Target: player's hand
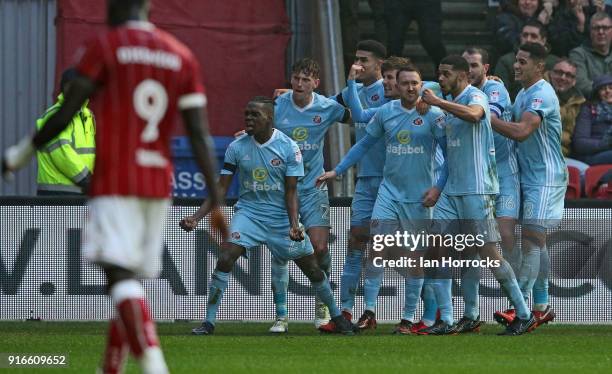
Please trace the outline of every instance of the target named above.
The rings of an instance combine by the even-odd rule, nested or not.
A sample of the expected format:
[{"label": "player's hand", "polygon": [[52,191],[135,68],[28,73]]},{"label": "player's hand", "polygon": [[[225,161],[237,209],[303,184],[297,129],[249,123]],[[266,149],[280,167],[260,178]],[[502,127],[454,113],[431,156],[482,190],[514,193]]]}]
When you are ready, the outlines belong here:
[{"label": "player's hand", "polygon": [[225,217],[219,208],[214,208],[211,212],[211,225],[213,229],[217,230],[220,234],[224,241],[228,236],[229,232],[225,218]]},{"label": "player's hand", "polygon": [[301,226],[293,226],[291,227],[289,232],[289,236],[292,241],[303,241],[305,237],[304,236],[304,230],[303,226],[299,225]]},{"label": "player's hand", "polygon": [[487,75],[487,80],[493,80],[498,82],[504,84],[503,80],[499,77],[495,75],[489,75],[488,77]]},{"label": "player's hand", "polygon": [[436,203],[438,200],[441,193],[441,192],[438,187],[434,186],[427,190],[423,196],[423,206],[426,207],[433,207]]},{"label": "player's hand", "polygon": [[318,188],[325,183],[329,179],[335,178],[337,175],[336,171],[334,170],[330,171],[328,171],[323,174],[317,178],[316,183],[316,187]]},{"label": "player's hand", "polygon": [[348,76],[348,80],[355,80],[359,74],[363,72],[364,70],[363,66],[356,64],[352,64],[351,68],[350,68]]},{"label": "player's hand", "polygon": [[241,130],[236,132],[232,135],[236,138],[237,138],[245,134],[246,134],[246,130]]},{"label": "player's hand", "polygon": [[422,94],[421,97],[424,102],[430,105],[434,106],[438,106],[437,104],[441,101],[431,89],[425,89]]},{"label": "player's hand", "polygon": [[189,232],[193,230],[198,226],[199,220],[193,216],[187,216],[182,219],[179,223],[179,225],[184,231]]},{"label": "player's hand", "polygon": [[278,88],[280,89],[275,89],[273,93],[273,98],[275,98],[282,95],[287,92],[291,91],[291,89],[283,88]]},{"label": "player's hand", "polygon": [[417,100],[416,107],[416,111],[421,115],[425,115],[429,110],[431,106],[419,97]]}]

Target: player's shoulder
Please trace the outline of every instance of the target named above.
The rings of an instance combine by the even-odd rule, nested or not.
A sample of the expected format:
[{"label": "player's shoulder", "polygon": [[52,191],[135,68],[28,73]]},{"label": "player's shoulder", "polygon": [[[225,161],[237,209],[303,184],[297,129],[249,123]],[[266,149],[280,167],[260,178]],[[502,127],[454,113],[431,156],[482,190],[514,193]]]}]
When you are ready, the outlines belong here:
[{"label": "player's shoulder", "polygon": [[486,93],[486,94],[490,94],[492,92],[507,93],[507,89],[505,88],[504,84],[498,81],[492,79],[488,79],[483,87],[482,91]]},{"label": "player's shoulder", "polygon": [[274,138],[273,141],[279,145],[282,146],[290,146],[297,145],[294,140],[283,132],[277,129],[275,129],[273,134]]},{"label": "player's shoulder", "polygon": [[443,110],[438,107],[434,106],[430,106],[430,108],[428,112],[424,115],[427,117],[434,119],[434,120],[442,116],[445,116],[445,114]]},{"label": "player's shoulder", "polygon": [[321,109],[325,109],[337,107],[344,108],[341,104],[336,101],[325,96],[317,93],[313,93],[314,96],[313,99],[314,104]]},{"label": "player's shoulder", "polygon": [[488,102],[488,99],[487,94],[480,89],[474,86],[470,85],[467,88],[466,95],[469,100],[483,100],[487,102]]},{"label": "player's shoulder", "polygon": [[292,99],[292,91],[290,90],[287,92],[286,92],[279,96],[275,98],[275,106],[284,105],[290,104]]},{"label": "player's shoulder", "polygon": [[236,138],[228,145],[228,149],[230,148],[234,150],[237,149],[244,148],[244,146],[248,145],[252,142],[252,137],[245,133],[243,134],[242,134]]}]

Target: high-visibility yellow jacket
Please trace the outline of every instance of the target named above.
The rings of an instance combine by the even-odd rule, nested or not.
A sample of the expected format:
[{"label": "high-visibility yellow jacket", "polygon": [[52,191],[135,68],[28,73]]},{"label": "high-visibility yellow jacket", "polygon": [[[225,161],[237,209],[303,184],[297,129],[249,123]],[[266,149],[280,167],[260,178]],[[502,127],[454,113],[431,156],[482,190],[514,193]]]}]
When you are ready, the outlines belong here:
[{"label": "high-visibility yellow jacket", "polygon": [[[82,189],[78,184],[93,172],[95,157],[95,120],[93,114],[87,107],[87,101],[81,109],[73,118],[68,126],[57,136],[37,151],[38,169],[37,181],[39,191],[78,193],[82,193]],[[60,94],[56,103],[46,111],[44,115],[36,121],[37,131],[43,127],[51,115],[59,110],[64,101],[63,95]]]}]

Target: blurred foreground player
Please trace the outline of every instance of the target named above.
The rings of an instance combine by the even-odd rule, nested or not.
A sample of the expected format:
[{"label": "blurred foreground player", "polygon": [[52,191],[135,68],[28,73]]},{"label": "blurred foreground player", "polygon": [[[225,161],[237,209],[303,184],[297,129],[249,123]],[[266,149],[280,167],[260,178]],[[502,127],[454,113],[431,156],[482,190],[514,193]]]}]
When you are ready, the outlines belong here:
[{"label": "blurred foreground player", "polygon": [[[3,162],[3,175],[25,165],[35,150],[39,149],[62,130],[87,99],[92,95],[92,108],[97,115],[97,156],[90,191],[88,230],[84,245],[84,256],[104,269],[108,283],[108,291],[117,309],[117,317],[111,321],[106,352],[102,370],[106,373],[120,372],[129,348],[145,373],[168,373],[143,288],[137,277],[155,277],[159,274],[163,226],[170,200],[172,165],[170,159],[169,140],[177,110],[181,111],[196,159],[205,176],[212,206],[217,207],[221,201],[214,184],[215,169],[212,157],[209,152],[206,115],[202,114],[206,103],[197,61],[188,48],[174,38],[146,21],[149,7],[148,0],[109,0],[107,4],[109,30],[88,42],[77,66],[78,76],[66,93],[64,105],[33,138],[27,138],[5,152]],[[217,217],[221,230],[225,223]]]},{"label": "blurred foreground player", "polygon": [[[218,260],[211,280],[205,321],[191,332],[196,335],[211,335],[214,331],[217,311],[228,283],[230,274],[235,263],[242,254],[247,255],[247,251],[264,244],[269,248],[275,261],[285,263],[292,259],[310,281],[320,299],[328,307],[339,332],[353,335],[352,324],[343,318],[336,304],[327,276],[319,266],[309,236],[305,234],[298,220],[298,178],[305,176],[301,152],[297,144],[288,136],[273,127],[274,119],[274,104],[271,99],[256,97],[248,103],[245,112],[246,133],[231,143],[227,149],[219,183],[221,191],[225,194],[237,170],[240,178],[240,191],[231,225],[231,237],[222,244]],[[180,225],[185,231],[191,231],[210,210],[210,203],[207,199],[194,214],[181,220]]]}]

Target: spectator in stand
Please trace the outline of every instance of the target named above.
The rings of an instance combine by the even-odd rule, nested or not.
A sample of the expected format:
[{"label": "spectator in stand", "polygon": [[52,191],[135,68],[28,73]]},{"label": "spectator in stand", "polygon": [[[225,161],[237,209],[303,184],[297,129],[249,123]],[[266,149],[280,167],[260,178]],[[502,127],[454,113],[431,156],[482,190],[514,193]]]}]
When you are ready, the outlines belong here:
[{"label": "spectator in stand", "polygon": [[554,18],[548,28],[550,36],[551,52],[559,56],[567,56],[572,49],[578,47],[588,39],[588,25],[592,14],[596,12],[596,7],[590,4],[588,0],[565,0],[555,14]]},{"label": "spectator in stand", "polygon": [[583,104],[577,120],[573,140],[573,147],[576,157],[590,165],[608,164],[612,164],[612,75],[606,74],[595,79],[592,89],[593,95],[591,102]]},{"label": "spectator in stand", "polygon": [[446,56],[446,49],[442,41],[442,15],[441,0],[385,0],[384,5],[385,17],[387,25],[387,45],[388,55],[393,56],[406,56],[403,52],[406,30],[412,20],[416,20],[418,27],[419,39],[424,48],[432,60],[437,70],[440,60]]},{"label": "spectator in stand", "polygon": [[524,25],[530,21],[538,21],[546,26],[551,20],[553,12],[553,1],[549,0],[504,0],[500,1],[500,12],[497,16],[495,23],[495,44],[499,56],[514,51],[521,44],[520,39],[521,31]]},{"label": "spectator in stand", "polygon": [[576,63],[578,67],[577,74],[577,81],[576,85],[586,98],[591,96],[594,79],[602,75],[612,73],[612,55],[610,50],[610,46],[612,41],[612,20],[608,14],[604,12],[598,12],[592,16],[590,23],[590,40],[586,41],[580,46],[570,51],[569,58]]},{"label": "spectator in stand", "polygon": [[583,176],[589,165],[575,159],[569,158],[572,150],[571,144],[576,124],[576,119],[582,105],[586,100],[579,90],[575,87],[576,81],[576,74],[577,66],[569,59],[565,58],[558,61],[550,72],[551,83],[559,100],[562,126],[561,143],[562,151],[567,165],[578,168]]},{"label": "spectator in stand", "polygon": [[[513,101],[522,87],[520,82],[515,81],[514,72],[515,52],[510,52],[501,57],[498,61],[495,70],[495,75],[501,79],[506,87]],[[530,42],[540,44],[546,47],[547,43],[547,32],[545,27],[539,22],[534,20],[530,20],[524,25],[520,37],[521,45]],[[550,54],[546,57],[545,64],[546,70],[550,71],[555,64],[560,59],[557,56]],[[548,81],[548,73],[545,73],[544,77]]]}]

